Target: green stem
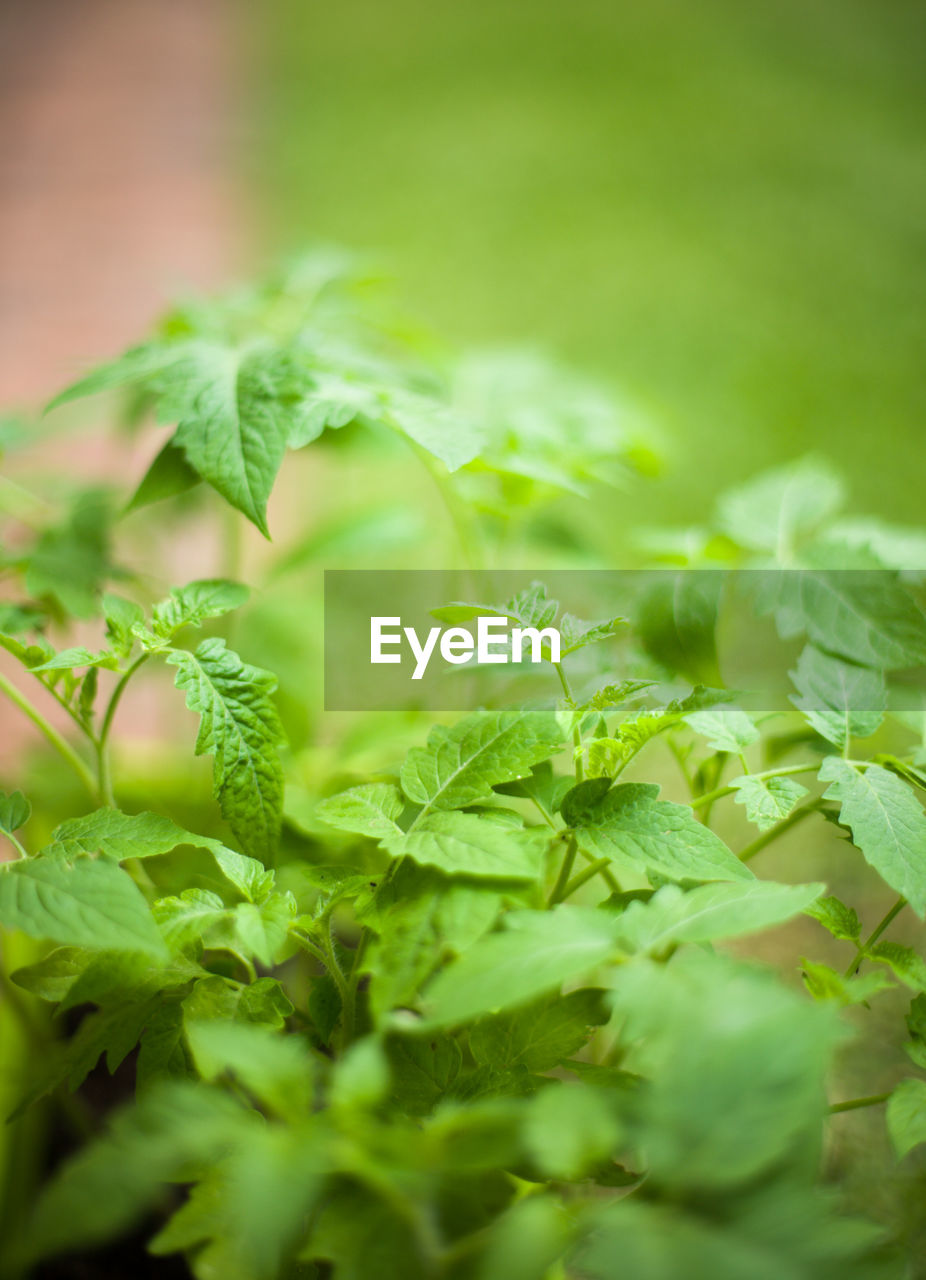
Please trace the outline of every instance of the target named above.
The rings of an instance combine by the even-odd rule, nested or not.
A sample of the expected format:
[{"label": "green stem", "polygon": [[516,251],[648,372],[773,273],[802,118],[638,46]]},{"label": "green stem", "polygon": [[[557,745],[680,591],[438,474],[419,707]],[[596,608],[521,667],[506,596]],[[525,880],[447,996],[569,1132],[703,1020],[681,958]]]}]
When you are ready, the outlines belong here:
[{"label": "green stem", "polygon": [[857,970],[864,956],[885,931],[908,902],[902,895],[881,919],[867,939],[862,944],[857,946],[856,954],[843,976],[850,978]]},{"label": "green stem", "polygon": [[607,857],[594,861],[577,873],[568,881],[562,894],[562,900],[567,899],[581,887],[607,868],[610,861]]},{"label": "green stem", "polygon": [[589,863],[595,863],[597,867],[597,872],[610,890],[618,894],[621,890],[619,882],[611,871],[609,865],[602,866],[598,865],[600,862],[605,861],[609,863],[609,860],[594,859],[594,855],[579,847],[579,854]]},{"label": "green stem", "polygon": [[442,470],[438,461],[425,448],[401,434],[428,473],[437,490],[451,522],[464,565],[472,573],[485,571],[485,560],[479,528]]},{"label": "green stem", "polygon": [[[819,762],[810,764],[788,766],[752,774],[751,777],[758,780],[764,780],[810,772],[818,772],[820,767]],[[736,788],[731,785],[722,786],[695,798],[691,802],[691,808],[698,808],[711,805],[715,801],[734,792]]]},{"label": "green stem", "polygon": [[14,834],[10,831],[2,832],[16,850],[20,859],[24,859],[28,857],[28,852]]},{"label": "green stem", "polygon": [[95,744],[99,793],[102,806],[116,808],[112,784],[108,742],[115,714],[128,683],[134,673],[142,666],[149,656],[147,653],[142,655],[122,674],[109,699]]},{"label": "green stem", "polygon": [[46,739],[68,763],[80,778],[90,795],[95,801],[97,794],[97,783],[87,765],[70,745],[33,705],[4,675],[0,672],[0,689],[26,716]]},{"label": "green stem", "polygon": [[829,1114],[834,1114],[879,1105],[887,1101],[891,1095],[887,1093],[862,1097],[831,1105],[829,1109]]},{"label": "green stem", "polygon": [[[584,780],[584,770],[581,752],[582,742],[580,726],[576,725],[573,731],[573,743],[576,750],[575,759],[575,774],[577,783]],[[574,705],[575,701],[570,684],[561,663],[554,663],[566,700]]]},{"label": "green stem", "polygon": [[571,875],[577,854],[577,844],[575,836],[570,834],[567,842],[567,846],[556,882],[551,893],[547,907],[551,907],[563,899]]},{"label": "green stem", "polygon": [[749,861],[768,845],[777,839],[804,818],[817,811],[819,807],[819,801],[815,800],[805,805],[797,808],[771,828],[760,835],[742,849],[738,856],[741,861],[745,863]]}]

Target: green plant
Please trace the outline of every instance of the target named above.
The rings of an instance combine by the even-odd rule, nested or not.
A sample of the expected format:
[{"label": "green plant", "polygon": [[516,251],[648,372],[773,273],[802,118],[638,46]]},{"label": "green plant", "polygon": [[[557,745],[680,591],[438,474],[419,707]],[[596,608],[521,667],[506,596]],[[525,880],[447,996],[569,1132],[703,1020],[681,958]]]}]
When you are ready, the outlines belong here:
[{"label": "green plant", "polygon": [[[698,684],[655,706],[650,680],[692,675],[666,637],[694,630],[698,661],[713,668],[716,601],[677,590],[650,598],[632,627],[640,670],[615,684],[607,653],[620,620],[569,624],[558,699],[484,711],[429,728],[421,715],[326,723],[304,687],[307,639],[275,705],[276,680],[217,635],[240,613],[263,661],[293,644],[274,640],[273,582],[300,582],[313,615],[316,583],[297,574],[329,555],[367,557],[384,524],[305,530],[260,574],[258,599],[226,577],[191,582],[151,601],[145,580],[113,561],[113,505],[81,495],[64,520],[37,518],[38,504],[17,487],[9,499],[33,530],[5,559],[19,593],[2,607],[2,643],[30,683],[0,677],[1,690],[33,723],[81,789],[63,783],[45,758],[19,791],[0,800],[0,826],[13,856],[0,870],[0,922],[9,930],[3,974],[4,1059],[16,1134],[44,1106],[82,1136],[75,1151],[23,1198],[7,1176],[6,1274],[120,1237],[145,1220],[153,1254],[185,1253],[195,1276],[262,1280],[295,1275],[551,1280],[565,1277],[901,1275],[900,1240],[912,1258],[923,1225],[886,1210],[880,1227],[848,1214],[820,1150],[834,1113],[887,1106],[887,1129],[899,1157],[926,1140],[926,1079],[866,1060],[884,1024],[865,1022],[910,990],[908,1056],[926,1071],[926,963],[888,931],[926,913],[926,722],[907,711],[884,720],[895,671],[926,666],[926,629],[917,580],[923,534],[838,518],[839,485],[819,463],[802,464],[721,499],[715,529],[649,541],[682,562],[789,565],[768,607],[807,643],[795,668],[796,707],[785,719],[750,717],[727,691]],[[545,547],[556,493],[597,482],[621,418],[588,390],[576,436],[576,383],[517,360],[440,374],[352,316],[327,260],[220,304],[175,312],[155,338],[58,397],[133,384],[135,405],[176,426],[128,507],[168,497],[182,516],[201,481],[266,534],[268,497],[285,449],[369,427],[388,466],[390,436],[402,437],[438,484],[453,532],[473,565],[485,546]],[[211,758],[211,797],[202,795],[182,744],[111,764],[113,726],[142,670],[167,674],[200,725],[193,752]],[[757,876],[767,850],[813,826],[847,837],[895,898],[885,911],[864,882],[852,907],[801,873],[795,885]],[[818,959],[801,959],[805,990],[723,946],[787,921]],[[99,1115],[85,1089],[106,1070],[133,1062],[136,1098]],[[526,590],[490,609],[531,626],[560,616],[542,586]],[[47,634],[100,616],[98,647],[54,647]],[[878,566],[879,596],[821,566]],[[844,1010],[856,1020],[862,1067],[846,1072]],[[753,834],[725,840],[711,824],[728,808]],[[868,1069],[872,1088],[846,1099],[832,1082]],[[67,736],[43,712],[41,696],[72,722]],[[576,659],[599,653],[573,688]],[[219,516],[238,562],[237,533]]]}]

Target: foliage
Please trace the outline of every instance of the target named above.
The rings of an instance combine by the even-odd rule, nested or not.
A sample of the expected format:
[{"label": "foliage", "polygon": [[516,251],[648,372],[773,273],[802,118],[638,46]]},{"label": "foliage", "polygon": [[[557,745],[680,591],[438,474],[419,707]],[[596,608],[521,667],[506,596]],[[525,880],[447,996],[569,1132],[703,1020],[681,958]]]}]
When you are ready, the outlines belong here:
[{"label": "foliage", "polygon": [[[568,672],[630,625],[563,617],[562,699],[472,713],[428,728],[422,716],[362,721],[333,743],[287,744],[273,676],[228,645],[228,627],[262,605],[230,577],[193,581],[154,601],[125,570],[115,595],[109,546],[122,543],[121,525],[95,527],[80,578],[42,532],[10,564],[19,594],[2,608],[3,644],[20,673],[1,685],[90,794],[48,798],[38,769],[17,792],[0,798],[0,828],[12,856],[0,869],[0,924],[43,945],[3,981],[37,1046],[21,1074],[14,1124],[41,1106],[84,1117],[94,1132],[42,1182],[26,1219],[4,1231],[5,1273],[14,1276],[63,1251],[86,1251],[155,1220],[147,1246],[155,1256],[182,1253],[199,1280],[312,1275],[547,1280],[562,1276],[772,1275],[897,1276],[890,1230],[853,1217],[819,1172],[829,1113],[887,1102],[887,1133],[898,1157],[916,1160],[926,1139],[926,1081],[916,1075],[831,1105],[848,1028],[842,1009],[913,994],[905,1032],[914,1069],[926,1072],[926,960],[887,931],[901,914],[926,915],[926,778],[913,715],[888,715],[896,671],[923,665],[926,628],[913,576],[885,575],[875,609],[854,582],[835,586],[823,568],[860,543],[832,524],[839,484],[817,463],[765,477],[718,503],[716,543],[728,558],[806,568],[805,590],[772,573],[765,607],[784,635],[804,637],[788,730],[750,715],[729,690],[687,684],[654,637],[668,634],[678,595],[652,600],[632,631],[644,674],[573,691]],[[130,505],[172,493],[183,509],[200,480],[260,529],[282,454],[355,424],[401,435],[441,481],[456,530],[490,537],[496,515],[448,473],[503,482],[535,511],[590,470],[609,439],[607,410],[596,397],[556,399],[546,378],[471,368],[442,380],[377,338],[368,350],[347,339],[330,262],[316,270],[167,318],[157,335],[57,399],[129,384],[174,431]],[[120,752],[112,778],[112,730],[127,687],[162,666],[200,725],[191,753],[212,757],[211,805],[190,799],[189,744],[170,744],[176,781],[133,780]],[[792,883],[755,874],[751,860],[795,826],[840,832],[839,862],[869,867],[898,899],[880,920],[862,891],[849,906],[813,874]],[[781,925],[816,955],[801,961],[805,989],[723,946]],[[449,621],[484,610],[544,626],[560,609],[541,586],[528,584],[503,606],[433,603]],[[131,1063],[137,1095],[101,1118],[84,1115],[87,1081]],[[99,648],[51,644],[64,614],[96,617]],[[587,427],[558,478],[549,466],[576,413]],[[24,692],[28,684],[73,723],[75,746]],[[870,527],[864,555],[891,564],[882,533]],[[669,672],[676,696],[660,702],[650,686]],[[492,413],[473,403],[501,385]]]}]

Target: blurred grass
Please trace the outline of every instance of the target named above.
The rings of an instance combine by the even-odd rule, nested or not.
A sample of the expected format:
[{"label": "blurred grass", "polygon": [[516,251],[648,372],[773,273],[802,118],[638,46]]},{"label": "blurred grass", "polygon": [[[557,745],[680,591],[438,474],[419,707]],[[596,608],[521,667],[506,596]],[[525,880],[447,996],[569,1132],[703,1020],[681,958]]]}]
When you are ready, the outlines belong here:
[{"label": "blurred grass", "polygon": [[382,251],[398,278],[406,303],[454,342],[532,341],[551,347],[642,397],[671,436],[671,471],[656,488],[644,485],[622,516],[695,518],[720,487],[762,466],[815,448],[837,459],[851,479],[855,507],[909,520],[921,517],[926,257],[926,101],[921,88],[926,9],[918,0],[783,0],[759,6],[724,0],[632,2],[476,0],[460,5],[421,0],[345,0],[335,7],[270,0],[249,18],[260,55],[257,128],[249,140],[250,165],[262,210],[264,246],[273,252],[319,238]]}]

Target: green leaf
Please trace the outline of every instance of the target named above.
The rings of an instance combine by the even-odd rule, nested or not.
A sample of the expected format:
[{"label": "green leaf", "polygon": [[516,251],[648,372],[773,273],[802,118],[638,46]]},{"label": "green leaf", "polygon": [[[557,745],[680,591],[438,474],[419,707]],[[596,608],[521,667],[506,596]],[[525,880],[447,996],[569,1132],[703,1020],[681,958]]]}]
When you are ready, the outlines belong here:
[{"label": "green leaf", "polygon": [[619,942],[633,951],[663,952],[667,947],[683,943],[704,943],[754,932],[780,924],[800,913],[818,898],[824,886],[817,884],[793,886],[755,880],[749,882],[715,883],[701,885],[684,892],[677,885],[667,885],[657,891],[647,903],[632,902],[616,922]]},{"label": "green leaf", "polygon": [[247,954],[255,956],[261,964],[269,968],[277,961],[279,953],[286,941],[290,925],[296,913],[295,901],[291,894],[273,894],[265,901],[259,904],[248,902],[238,904],[234,910],[235,931]]},{"label": "green leaf", "polygon": [[[697,821],[690,807],[657,800],[659,789],[657,785],[632,783],[614,786],[588,808],[574,828],[581,846],[598,857],[607,857],[644,873],[651,870],[674,880],[718,880],[753,879],[752,874],[714,833]],[[594,778],[587,785],[601,781]]]},{"label": "green leaf", "polygon": [[636,621],[636,631],[647,653],[670,672],[697,683],[716,685],[721,683],[715,634],[724,579],[723,573],[683,571],[679,573],[659,573],[641,600]]},{"label": "green leaf", "polygon": [[158,639],[167,640],[184,626],[200,626],[205,620],[221,616],[242,606],[249,598],[249,589],[242,584],[224,579],[210,579],[191,582],[185,586],[172,589],[167,599],[153,607],[152,614],[153,629]]},{"label": "green leaf", "polygon": [[125,508],[126,515],[150,504],[187,492],[200,483],[202,478],[190,463],[183,450],[171,438],[163,447],[152,462]]},{"label": "green leaf", "polygon": [[801,964],[802,972],[806,986],[816,1000],[834,1000],[845,1006],[866,1003],[882,990],[893,989],[895,985],[884,971],[874,971],[847,979],[829,966],[802,959]]},{"label": "green leaf", "polygon": [[562,996],[548,996],[523,1008],[481,1020],[470,1030],[469,1041],[470,1050],[477,1063],[508,1069],[522,1065],[532,1072],[542,1072],[550,1070],[569,1058],[586,1044],[594,1028],[608,1021],[610,1013],[604,998],[607,993],[597,988],[580,988]]},{"label": "green leaf", "polygon": [[912,948],[893,942],[882,941],[867,949],[866,956],[870,959],[888,965],[897,977],[912,989],[921,992],[926,992],[926,961]]},{"label": "green leaf", "polygon": [[425,990],[423,1002],[427,1027],[456,1025],[521,1004],[560,988],[563,983],[592,971],[616,950],[613,922],[602,912],[562,904],[551,912],[516,911],[506,916],[506,931],[485,936],[438,975]]},{"label": "green leaf", "polygon": [[449,875],[465,875],[480,878],[531,881],[539,876],[543,849],[550,834],[543,828],[511,828],[472,813],[440,811],[426,814],[409,833],[388,837],[382,845],[393,858],[408,856],[421,865],[433,866]]},{"label": "green leaf", "polygon": [[749,716],[744,712],[736,708],[695,711],[684,718],[687,724],[706,739],[708,748],[720,752],[741,753],[759,737],[759,731]]},{"label": "green leaf", "polygon": [[443,961],[467,950],[493,926],[501,903],[500,895],[485,888],[448,880],[437,874],[409,863],[400,864],[394,875],[377,892],[372,910],[361,918],[380,935],[368,951],[364,971],[371,973],[370,1007],[377,1024],[394,1008],[414,1004],[419,987]]},{"label": "green leaf", "polygon": [[182,828],[164,816],[148,812],[130,815],[108,807],[77,818],[66,820],[53,831],[50,844],[41,852],[46,856],[73,857],[82,853],[100,853],[117,861],[161,856],[184,844],[208,850],[227,880],[249,900],[259,900],[270,891],[275,877],[257,860],[228,849],[217,839],[198,835]]},{"label": "green leaf", "polygon": [[826,1195],[797,1181],[782,1181],[738,1202],[736,1212],[716,1211],[710,1202],[700,1208],[695,1195],[689,1203],[661,1203],[634,1196],[596,1208],[585,1224],[586,1230],[570,1271],[586,1280],[614,1280],[614,1259],[619,1256],[624,1274],[638,1280],[776,1280],[871,1280],[890,1275],[890,1265],[883,1271],[877,1258],[882,1234],[869,1223],[844,1216]]},{"label": "green leaf", "polygon": [[68,947],[58,947],[39,962],[15,970],[10,977],[19,986],[43,999],[56,1002],[64,998],[75,981],[85,970],[92,958],[92,953],[82,948]]},{"label": "green leaf", "polygon": [[274,675],[245,663],[218,638],[203,640],[194,652],[172,650],[166,660],[178,669],[174,684],[185,693],[187,707],[202,716],[195,753],[214,755],[213,787],[223,814],[243,846],[257,857],[270,858],[279,838],[283,792],[283,773],[278,751],[284,736],[271,696],[277,685]]},{"label": "green leaf", "polygon": [[193,1249],[195,1274],[202,1277],[220,1277],[224,1280],[273,1280],[289,1271],[288,1260],[304,1231],[306,1222],[323,1187],[323,1156],[311,1128],[256,1127],[193,1188],[191,1195],[147,1248],[157,1255]]},{"label": "green leaf", "polygon": [[154,904],[153,911],[154,917],[168,946],[173,950],[180,950],[201,939],[205,941],[207,933],[215,926],[227,923],[232,917],[232,912],[218,895],[208,891],[193,888],[184,890],[179,896],[162,898]]},{"label": "green leaf", "polygon": [[887,1105],[887,1126],[891,1142],[898,1159],[902,1159],[912,1149],[926,1141],[926,1081],[911,1078],[902,1081],[893,1091]]},{"label": "green leaf", "polygon": [[553,715],[541,710],[476,711],[450,728],[438,726],[431,730],[426,748],[413,748],[408,754],[401,773],[402,786],[408,798],[429,810],[461,808],[490,798],[495,785],[518,779],[561,746],[562,735]]},{"label": "green leaf", "polygon": [[587,1085],[559,1082],[541,1090],[532,1101],[526,1117],[524,1139],[530,1157],[541,1174],[551,1179],[579,1180],[604,1161],[611,1160],[620,1134],[618,1123],[604,1093]]},{"label": "green leaf", "polygon": [[222,344],[200,341],[185,343],[179,358],[169,371],[158,417],[177,420],[177,429],[172,441],[183,451],[191,468],[269,537],[265,507],[284,454],[294,406],[310,384],[307,373],[300,369],[288,351],[268,345],[235,348]]},{"label": "green leaf", "polygon": [[740,545],[751,550],[773,553],[783,564],[789,561],[796,547],[824,524],[842,506],[845,487],[828,465],[814,458],[805,458],[799,462],[766,473],[723,496],[717,504],[717,523],[722,531]]},{"label": "green leaf", "polygon": [[762,831],[768,830],[788,815],[802,796],[809,794],[807,788],[788,777],[759,778],[753,775],[746,775],[732,780],[730,785],[736,788],[735,802],[745,806],[747,818]]},{"label": "green leaf", "polygon": [[785,988],[774,974],[744,965],[730,957],[692,947],[680,950],[668,965],[638,958],[615,968],[612,976],[614,1015],[621,1020],[621,1042],[632,1047],[621,1065],[648,1078],[648,1084],[636,1094],[638,1138],[652,1178],[662,1187],[703,1197],[713,1188],[731,1188],[781,1165],[790,1153],[800,1159],[814,1149],[825,1104],[823,1084],[832,1051],[841,1033],[838,1011]]},{"label": "green leaf", "polygon": [[805,913],[817,920],[838,940],[843,940],[857,943],[860,939],[861,929],[859,918],[855,910],[847,906],[834,896],[820,897],[816,902],[805,908]]},{"label": "green leaf", "polygon": [[786,638],[804,634],[818,647],[860,666],[894,670],[926,663],[926,617],[895,575],[886,570],[856,570],[794,569],[763,578],[764,606],[776,613],[779,629]]},{"label": "green leaf", "polygon": [[608,772],[619,765],[623,765],[645,746],[652,738],[680,724],[688,715],[730,700],[733,695],[726,691],[698,685],[685,698],[673,700],[663,707],[642,710],[624,720],[618,728],[614,739],[602,739],[601,747],[611,763]]},{"label": "green leaf", "polygon": [[163,954],[164,946],[144,898],[128,874],[112,863],[80,858],[70,864],[58,859],[29,859],[0,867],[0,922],[11,928],[19,928],[31,936],[69,945]]},{"label": "green leaf", "polygon": [[68,1250],[84,1249],[119,1236],[133,1226],[162,1195],[162,1185],[193,1165],[209,1166],[257,1122],[220,1091],[175,1084],[154,1087],[137,1105],[121,1109],[108,1124],[108,1130],[63,1163],[39,1196],[31,1214],[23,1254],[31,1262]]},{"label": "green leaf", "polygon": [[106,592],[101,599],[106,626],[106,636],[114,652],[122,659],[127,658],[135,641],[134,628],[143,623],[143,611],[137,604],[120,596]]},{"label": "green leaf", "polygon": [[854,843],[889,886],[905,897],[921,919],[926,915],[926,816],[913,791],[893,773],[874,764],[859,770],[838,757],[828,757],[823,761],[819,778],[831,784],[823,796],[840,802],[840,822],[851,829]]},{"label": "green leaf", "polygon": [[477,457],[483,444],[483,433],[477,424],[467,417],[450,409],[427,397],[410,394],[394,394],[389,398],[388,413],[389,419],[402,433],[443,462],[449,471],[455,471]]},{"label": "green leaf", "polygon": [[321,801],[316,807],[316,814],[332,827],[377,839],[400,835],[401,831],[396,822],[404,806],[404,799],[396,786],[386,783],[371,783],[352,788]]},{"label": "green leaf", "polygon": [[390,1075],[389,1062],[382,1044],[378,1037],[370,1035],[352,1043],[336,1064],[329,1094],[331,1104],[334,1108],[350,1114],[374,1107],[386,1096],[390,1086]]},{"label": "green leaf", "polygon": [[462,1053],[456,1042],[447,1036],[438,1036],[432,1039],[420,1037],[391,1036],[385,1041],[392,1079],[391,1100],[408,1115],[421,1116],[429,1114],[435,1105],[447,1092],[458,1076],[462,1065]]},{"label": "green leaf", "polygon": [[187,1017],[185,1025],[187,1038],[198,1071],[205,1080],[212,1081],[230,1072],[260,1103],[282,1118],[294,1118],[309,1112],[312,1096],[312,1073],[309,1055],[298,1038],[281,1035],[264,1024],[216,1019],[201,1021]]},{"label": "green leaf", "polygon": [[110,531],[112,513],[109,499],[104,493],[90,491],[79,496],[65,522],[44,530],[26,560],[25,584],[27,592],[34,597],[52,597],[69,616],[89,619],[97,613],[99,595],[106,580],[113,572],[110,557]]},{"label": "green leaf", "polygon": [[31,806],[24,796],[21,791],[14,791],[8,795],[0,791],[0,832],[11,834],[26,824],[31,816]]},{"label": "green leaf", "polygon": [[883,718],[887,703],[887,696],[883,675],[878,671],[848,663],[809,644],[803,651],[791,676],[800,696],[790,698],[815,730],[841,750],[845,750],[851,737],[868,737],[876,731]]}]

